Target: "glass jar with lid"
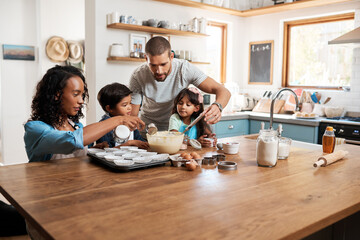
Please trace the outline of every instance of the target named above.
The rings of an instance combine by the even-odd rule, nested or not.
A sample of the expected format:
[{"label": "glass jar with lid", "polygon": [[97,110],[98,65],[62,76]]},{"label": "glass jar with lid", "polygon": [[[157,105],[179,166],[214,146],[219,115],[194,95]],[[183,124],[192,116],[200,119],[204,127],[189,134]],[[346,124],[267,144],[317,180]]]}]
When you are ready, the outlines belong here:
[{"label": "glass jar with lid", "polygon": [[279,143],[278,132],[275,130],[268,129],[266,130],[260,130],[260,133],[257,139],[256,148],[256,158],[258,166],[265,167],[273,167],[277,164],[278,154],[278,147]]}]

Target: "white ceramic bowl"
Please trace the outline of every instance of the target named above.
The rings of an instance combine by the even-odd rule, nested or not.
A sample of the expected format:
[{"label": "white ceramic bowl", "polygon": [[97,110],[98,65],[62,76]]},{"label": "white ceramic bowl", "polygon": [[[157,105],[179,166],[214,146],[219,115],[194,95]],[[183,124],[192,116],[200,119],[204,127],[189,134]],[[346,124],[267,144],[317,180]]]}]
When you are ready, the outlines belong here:
[{"label": "white ceramic bowl", "polygon": [[342,107],[332,107],[328,106],[330,107],[325,107],[325,109],[324,109],[326,117],[330,118],[337,117],[341,117],[344,111],[344,108]]},{"label": "white ceramic bowl", "polygon": [[156,152],[163,153],[173,154],[179,151],[181,146],[183,142],[184,134],[179,132],[160,131],[153,135],[151,135],[147,134],[147,139],[151,149]]},{"label": "white ceramic bowl", "polygon": [[236,154],[238,153],[240,144],[236,142],[230,142],[226,143],[223,143],[223,150],[225,154]]}]

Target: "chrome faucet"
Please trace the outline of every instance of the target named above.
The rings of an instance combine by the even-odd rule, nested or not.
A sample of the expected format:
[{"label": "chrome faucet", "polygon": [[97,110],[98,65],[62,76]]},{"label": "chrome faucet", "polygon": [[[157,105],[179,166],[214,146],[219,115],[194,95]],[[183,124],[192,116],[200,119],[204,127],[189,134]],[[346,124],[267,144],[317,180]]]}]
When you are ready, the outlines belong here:
[{"label": "chrome faucet", "polygon": [[268,128],[273,129],[272,127],[273,121],[273,117],[274,103],[276,99],[280,94],[281,92],[285,91],[289,91],[294,95],[296,103],[296,106],[295,111],[298,111],[299,109],[299,103],[298,98],[295,92],[291,89],[287,88],[282,88],[284,89],[281,89],[276,93],[272,99],[271,103],[270,112],[270,127]]}]

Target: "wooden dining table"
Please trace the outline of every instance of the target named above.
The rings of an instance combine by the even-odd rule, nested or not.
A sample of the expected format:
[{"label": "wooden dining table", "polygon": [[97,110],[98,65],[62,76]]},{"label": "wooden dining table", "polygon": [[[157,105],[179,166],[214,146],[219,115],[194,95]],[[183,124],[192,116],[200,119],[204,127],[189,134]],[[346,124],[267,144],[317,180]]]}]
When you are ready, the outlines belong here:
[{"label": "wooden dining table", "polygon": [[[38,162],[0,167],[0,191],[7,199],[45,239],[257,239],[300,239],[309,235],[355,213],[360,210],[360,147],[352,145],[342,145],[335,148],[350,151],[344,159],[325,167],[314,168],[313,164],[322,154],[322,150],[310,150],[292,147],[288,160],[279,160],[274,168],[258,167],[256,160],[256,140],[241,136],[218,140],[240,142],[239,153],[234,155],[225,154],[227,161],[237,162],[237,170],[223,170],[214,165],[203,165],[190,172],[184,167],[174,167],[167,163],[165,165],[126,172],[115,171],[87,157]],[[187,152],[195,151],[204,156],[223,152],[214,148],[205,148],[198,150],[188,147]]]}]

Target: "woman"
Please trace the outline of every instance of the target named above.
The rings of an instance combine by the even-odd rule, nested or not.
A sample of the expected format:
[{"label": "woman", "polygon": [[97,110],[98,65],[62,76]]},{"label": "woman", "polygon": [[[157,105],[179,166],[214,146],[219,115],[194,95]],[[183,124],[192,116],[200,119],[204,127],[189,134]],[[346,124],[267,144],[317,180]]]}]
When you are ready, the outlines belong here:
[{"label": "woman", "polygon": [[144,128],[144,123],[138,117],[126,116],[117,116],[101,122],[96,123],[83,127],[79,120],[83,115],[82,109],[84,105],[84,101],[88,99],[88,91],[84,76],[77,68],[70,66],[56,66],[49,69],[37,86],[35,95],[32,102],[32,112],[31,117],[25,125],[25,134],[24,138],[26,151],[30,162],[43,161],[54,159],[82,156],[86,155],[86,146],[92,143],[119,125],[126,125],[132,130]]}]

